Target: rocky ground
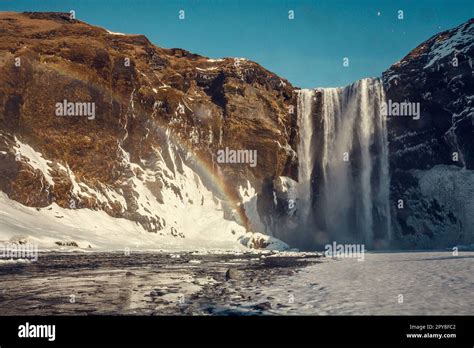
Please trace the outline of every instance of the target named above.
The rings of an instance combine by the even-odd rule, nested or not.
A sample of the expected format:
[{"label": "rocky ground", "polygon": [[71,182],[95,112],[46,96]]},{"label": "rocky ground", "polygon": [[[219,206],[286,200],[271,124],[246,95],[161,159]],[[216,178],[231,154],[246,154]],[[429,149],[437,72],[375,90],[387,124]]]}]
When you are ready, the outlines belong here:
[{"label": "rocky ground", "polygon": [[189,315],[202,314],[258,314],[273,308],[285,307],[286,303],[276,303],[272,297],[267,298],[260,288],[265,285],[270,285],[276,280],[294,275],[298,268],[311,263],[320,262],[320,254],[294,254],[254,253],[205,254],[195,253],[165,254],[136,253],[132,251],[130,255],[118,254],[79,254],[69,255],[62,253],[44,254],[39,257],[37,262],[17,262],[11,263],[4,261],[1,265],[1,283],[0,312],[6,315],[93,314]]},{"label": "rocky ground", "polygon": [[451,315],[471,314],[474,310],[473,291],[474,252],[460,252],[456,255],[450,252],[367,253],[361,262],[357,258],[329,259],[314,253],[204,253],[193,252],[174,254],[135,253],[129,255],[108,253],[98,254],[41,254],[37,262],[0,262],[0,313],[7,315],[111,314],[116,315],[325,315],[428,315],[432,314]]}]

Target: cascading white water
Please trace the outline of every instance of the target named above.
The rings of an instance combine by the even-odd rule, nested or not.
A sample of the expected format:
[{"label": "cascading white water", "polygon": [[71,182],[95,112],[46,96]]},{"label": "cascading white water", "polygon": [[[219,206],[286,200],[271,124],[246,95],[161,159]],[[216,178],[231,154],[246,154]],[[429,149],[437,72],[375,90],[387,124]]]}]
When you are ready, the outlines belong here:
[{"label": "cascading white water", "polygon": [[[379,175],[381,179],[379,183],[379,197],[378,201],[383,202],[379,207],[379,214],[386,217],[384,221],[384,226],[386,233],[386,238],[389,242],[392,237],[391,228],[390,197],[390,184],[389,157],[388,139],[386,117],[380,111],[380,107],[377,105],[379,113],[377,120],[379,129],[382,131],[381,142],[381,164],[379,168]],[[386,102],[386,99],[382,81],[377,79],[376,97],[379,105]]]},{"label": "cascading white water", "polygon": [[[315,232],[323,235],[318,241],[336,241],[340,242],[357,241],[372,246],[379,240],[390,240],[388,146],[385,119],[379,109],[385,98],[381,81],[377,79],[364,79],[343,88],[329,88],[301,91],[299,95],[298,108],[300,139],[298,148],[299,162],[299,182],[302,204],[307,203],[307,207],[301,207],[304,216],[310,215],[316,226]],[[314,185],[310,184],[313,178]]]},{"label": "cascading white water", "polygon": [[311,110],[312,112],[313,90],[299,90],[297,110],[299,116],[298,119],[298,125],[300,140],[297,148],[299,161],[298,178],[299,185],[298,190],[298,196],[301,207],[299,217],[301,223],[306,223],[306,220],[309,214],[311,203],[311,185],[311,175],[313,162],[312,143],[313,126]]}]

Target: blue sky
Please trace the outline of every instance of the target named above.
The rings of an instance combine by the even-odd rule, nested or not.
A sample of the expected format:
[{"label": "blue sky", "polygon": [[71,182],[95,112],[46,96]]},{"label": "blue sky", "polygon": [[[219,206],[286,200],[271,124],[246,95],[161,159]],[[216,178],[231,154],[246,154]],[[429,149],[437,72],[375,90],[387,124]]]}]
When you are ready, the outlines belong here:
[{"label": "blue sky", "polygon": [[[0,11],[64,11],[75,10],[78,19],[118,32],[144,34],[156,45],[167,48],[178,47],[213,58],[228,57],[243,57],[253,60],[290,81],[293,85],[305,88],[341,86],[363,77],[378,76],[393,63],[402,58],[413,48],[436,33],[453,27],[474,16],[474,0],[180,0],[0,0]],[[185,20],[178,20],[178,10],[185,10]],[[288,10],[296,12],[294,20],[288,20]],[[404,10],[404,20],[398,20],[398,10]],[[343,67],[343,57],[349,57],[349,67]]]}]

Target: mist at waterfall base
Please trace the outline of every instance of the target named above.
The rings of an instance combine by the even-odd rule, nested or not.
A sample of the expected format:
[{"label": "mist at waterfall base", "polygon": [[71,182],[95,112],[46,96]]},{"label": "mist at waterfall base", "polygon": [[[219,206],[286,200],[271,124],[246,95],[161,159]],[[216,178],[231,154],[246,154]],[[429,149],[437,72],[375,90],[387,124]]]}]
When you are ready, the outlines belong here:
[{"label": "mist at waterfall base", "polygon": [[385,99],[382,80],[367,78],[342,88],[328,88],[299,91],[297,112],[299,133],[298,157],[297,218],[297,227],[284,238],[294,246],[303,250],[323,248],[325,244],[338,243],[360,243],[371,249],[383,249],[389,247],[391,238],[389,192],[388,144],[387,139],[386,120],[381,111],[381,106]]}]

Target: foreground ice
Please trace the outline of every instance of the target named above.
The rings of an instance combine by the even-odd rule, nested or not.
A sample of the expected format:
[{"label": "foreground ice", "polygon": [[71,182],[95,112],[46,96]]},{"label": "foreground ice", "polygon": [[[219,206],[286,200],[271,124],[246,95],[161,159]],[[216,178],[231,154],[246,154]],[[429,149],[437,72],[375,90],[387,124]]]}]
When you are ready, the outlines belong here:
[{"label": "foreground ice", "polygon": [[362,262],[352,259],[329,259],[313,253],[281,252],[256,253],[244,252],[213,253],[193,252],[167,254],[133,253],[129,255],[114,253],[71,254],[59,253],[40,254],[37,262],[0,264],[0,312],[4,315],[87,314],[186,315],[299,315],[337,315],[380,314],[384,315],[449,314],[474,314],[474,252],[460,252],[457,257],[447,252],[368,253]]},{"label": "foreground ice", "polygon": [[363,262],[354,258],[331,260],[306,268],[293,277],[286,279],[281,279],[270,287],[261,288],[267,296],[272,296],[281,301],[285,291],[291,292],[294,303],[290,307],[273,310],[272,313],[283,314],[289,313],[300,314],[375,315],[474,315],[474,252],[459,253],[456,257],[450,252],[402,252],[398,253],[367,253]]}]

